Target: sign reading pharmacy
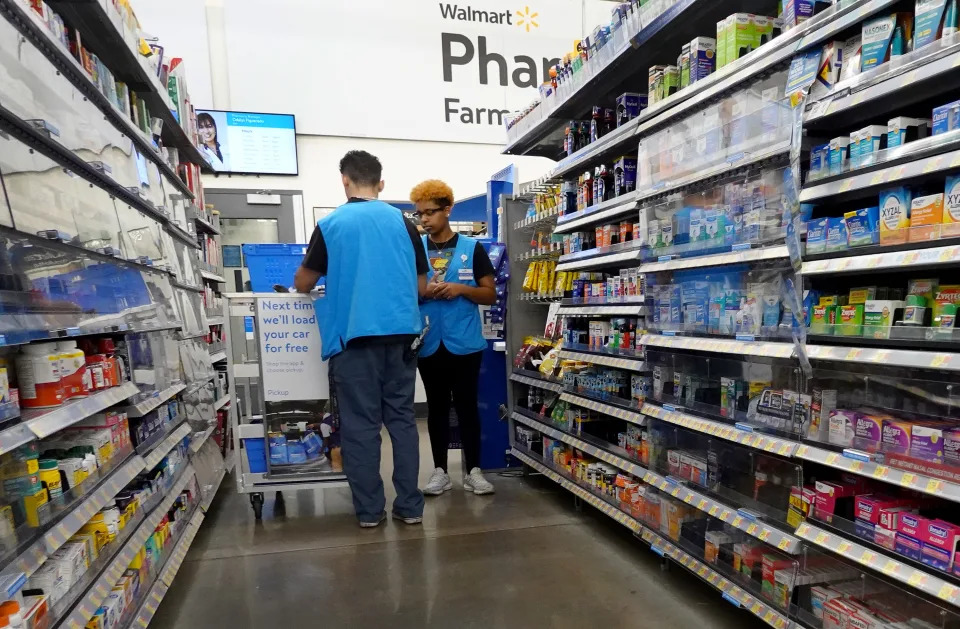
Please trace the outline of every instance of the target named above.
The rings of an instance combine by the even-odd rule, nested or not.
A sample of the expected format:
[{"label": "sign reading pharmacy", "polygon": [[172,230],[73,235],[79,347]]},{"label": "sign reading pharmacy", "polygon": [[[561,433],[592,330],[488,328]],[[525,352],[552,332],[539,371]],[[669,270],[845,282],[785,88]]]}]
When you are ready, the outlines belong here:
[{"label": "sign reading pharmacy", "polygon": [[316,312],[313,299],[305,294],[273,297],[261,297],[256,299],[257,332],[259,341],[261,377],[265,401],[315,400],[328,398],[329,387],[326,363],[321,360],[321,342]]}]

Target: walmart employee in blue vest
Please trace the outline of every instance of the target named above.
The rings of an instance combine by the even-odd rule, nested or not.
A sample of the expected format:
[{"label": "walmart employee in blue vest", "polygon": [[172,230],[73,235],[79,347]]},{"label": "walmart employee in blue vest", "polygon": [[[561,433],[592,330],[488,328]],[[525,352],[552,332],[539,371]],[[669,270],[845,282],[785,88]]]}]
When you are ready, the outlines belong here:
[{"label": "walmart employee in blue vest", "polygon": [[376,199],[383,188],[381,164],[376,157],[363,151],[349,151],[339,164],[347,202],[319,221],[304,259],[294,278],[298,292],[310,292],[321,276],[326,276],[326,297],[317,301],[324,360],[328,359],[340,412],[343,462],[360,527],[375,528],[386,519],[384,488],[380,474],[381,426],[385,425],[392,441],[394,462],[393,481],[397,496],[392,507],[392,517],[410,525],[422,523],[423,497],[418,488],[419,439],[414,412],[416,358],[411,346],[422,330],[417,297],[426,290],[428,262],[416,228],[398,209]]},{"label": "walmart employee in blue vest", "polygon": [[423,491],[426,495],[439,495],[453,487],[448,471],[449,418],[451,399],[458,419],[465,467],[468,472],[463,481],[464,489],[477,495],[494,493],[494,486],[485,479],[479,467],[481,433],[478,411],[478,384],[483,352],[486,347],[478,305],[490,305],[496,302],[494,270],[485,249],[476,240],[453,232],[450,226],[450,216],[454,203],[453,190],[440,180],[428,180],[416,186],[410,196],[425,234],[422,245],[429,259],[428,283],[421,304],[421,315],[429,320],[429,326],[419,358],[418,366],[428,403],[428,429],[435,469]]}]

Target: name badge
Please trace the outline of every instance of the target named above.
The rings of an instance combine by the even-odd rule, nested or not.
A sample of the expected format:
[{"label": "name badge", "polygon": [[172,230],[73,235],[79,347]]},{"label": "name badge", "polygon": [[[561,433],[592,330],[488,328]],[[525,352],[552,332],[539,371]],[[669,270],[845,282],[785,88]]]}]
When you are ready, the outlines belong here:
[{"label": "name badge", "polygon": [[474,273],[472,269],[468,268],[462,268],[458,270],[458,279],[461,281],[472,281],[474,278]]}]

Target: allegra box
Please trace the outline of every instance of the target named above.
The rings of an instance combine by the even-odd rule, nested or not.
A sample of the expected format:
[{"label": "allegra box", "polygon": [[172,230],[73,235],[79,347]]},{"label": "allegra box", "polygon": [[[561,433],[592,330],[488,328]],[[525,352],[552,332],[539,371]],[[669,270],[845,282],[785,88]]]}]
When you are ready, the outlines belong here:
[{"label": "allegra box", "polygon": [[907,455],[910,451],[912,424],[909,422],[886,417],[883,421],[882,434],[882,447],[884,451]]}]

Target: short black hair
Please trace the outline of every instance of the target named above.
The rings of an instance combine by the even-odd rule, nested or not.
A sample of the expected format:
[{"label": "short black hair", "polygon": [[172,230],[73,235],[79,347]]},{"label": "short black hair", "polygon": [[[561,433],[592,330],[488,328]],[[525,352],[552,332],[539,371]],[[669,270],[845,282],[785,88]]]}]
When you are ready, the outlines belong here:
[{"label": "short black hair", "polygon": [[339,166],[341,174],[347,177],[357,185],[376,185],[380,183],[382,176],[382,165],[377,157],[365,151],[359,150],[348,151],[341,160]]}]

